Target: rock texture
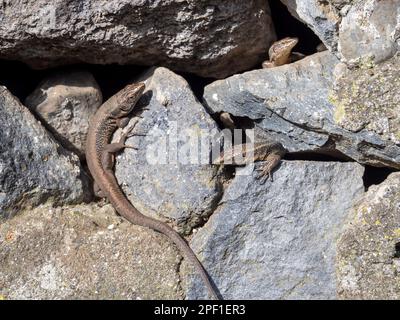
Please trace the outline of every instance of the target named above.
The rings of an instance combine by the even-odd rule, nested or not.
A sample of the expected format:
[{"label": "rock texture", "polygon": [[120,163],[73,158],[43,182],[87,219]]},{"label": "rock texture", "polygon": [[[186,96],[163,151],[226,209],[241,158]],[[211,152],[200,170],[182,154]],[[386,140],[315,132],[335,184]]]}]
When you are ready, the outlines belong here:
[{"label": "rock texture", "polygon": [[146,110],[140,114],[143,118],[133,118],[130,125],[136,124],[134,132],[146,135],[133,137],[127,140],[127,144],[135,146],[138,150],[125,150],[117,160],[116,175],[130,201],[142,212],[158,219],[169,220],[179,225],[179,230],[184,233],[189,233],[192,227],[202,223],[213,211],[222,193],[221,177],[216,166],[208,165],[209,159],[210,147],[205,144],[205,149],[200,143],[203,138],[207,138],[210,132],[218,132],[216,124],[195,97],[186,81],[166,68],[160,67],[151,70],[140,79],[145,80],[147,88],[141,103],[146,105]]},{"label": "rock texture", "polygon": [[280,0],[287,5],[292,15],[305,23],[314,31],[330,50],[334,53],[344,62],[351,66],[373,63],[378,63],[392,57],[400,49],[400,7],[397,0],[357,0],[353,1],[345,0],[330,0],[326,1],[314,0]]},{"label": "rock texture", "polygon": [[102,103],[102,94],[98,85],[91,73],[84,71],[68,71],[54,74],[43,80],[33,92],[26,98],[25,105],[29,108],[42,119],[45,125],[66,148],[76,152],[80,157],[84,157],[86,136],[88,130],[90,117],[95,113]]},{"label": "rock texture", "polygon": [[0,213],[0,219],[10,216],[21,208],[34,206],[41,203],[50,197],[56,205],[81,202],[87,197],[88,185],[88,180],[81,168],[77,156],[65,150],[51,138],[45,130],[26,108],[4,87],[0,87]]},{"label": "rock texture", "polygon": [[85,205],[64,207],[55,209],[48,205],[38,207],[31,211],[24,212],[0,225],[0,295],[7,299],[51,299],[182,299],[182,293],[177,272],[180,259],[174,247],[161,235],[144,228],[134,226],[116,216],[110,204],[102,208],[96,205]]},{"label": "rock texture", "polygon": [[400,54],[389,60],[374,67],[354,70],[339,78],[335,87],[335,92],[330,94],[330,100],[335,106],[335,112],[334,119],[340,126],[354,133],[366,130],[380,136],[382,140],[391,141],[398,146],[400,146],[400,82]]},{"label": "rock texture", "polygon": [[351,65],[358,64],[364,64],[370,61],[377,63],[385,60],[393,56],[400,48],[400,6],[398,0],[387,0],[383,1],[377,0],[369,0],[365,1],[357,0],[351,7],[342,19],[339,29],[339,45],[338,49],[343,61]]},{"label": "rock texture", "polygon": [[[191,245],[203,260],[205,265],[225,299],[336,299],[336,288],[334,263],[336,251],[335,243],[354,201],[360,197],[363,192],[363,166],[353,163],[285,161],[275,173],[273,182],[269,181],[260,185],[256,171],[250,170],[248,174],[237,175],[226,190],[217,210],[210,219],[207,225],[194,235]],[[197,281],[189,277],[186,286],[188,299],[197,299],[207,297]]]},{"label": "rock texture", "polygon": [[[258,134],[274,140],[280,141],[290,152],[307,151],[329,153],[335,153],[339,152],[362,163],[378,166],[390,166],[394,168],[400,168],[400,145],[389,135],[383,135],[369,125],[361,130],[349,131],[336,122],[340,118],[340,114],[344,108],[345,101],[340,106],[335,98],[334,83],[335,79],[344,76],[343,67],[331,53],[325,51],[308,57],[295,63],[271,69],[256,70],[214,82],[206,87],[204,93],[204,100],[211,113],[229,112],[232,116],[249,120],[255,128]],[[376,109],[380,109],[379,113],[391,117],[390,123],[397,125],[389,131],[394,133],[398,131],[398,115],[394,114],[390,110],[396,102],[398,91],[395,84],[386,84],[381,87],[390,90],[384,93],[377,83],[375,87],[376,94],[372,93],[368,95],[370,101],[366,102],[366,108],[373,104]],[[395,77],[398,66],[394,67],[389,64],[379,72],[381,79],[388,80]],[[367,100],[362,94],[375,79],[367,76],[360,80],[363,84],[358,84],[360,100]],[[374,123],[375,112],[370,111],[362,117],[368,121]],[[350,89],[345,88],[343,92],[335,92],[340,96]],[[387,106],[380,106],[381,101],[386,101]],[[350,80],[343,83],[344,88]],[[352,106],[356,111],[358,106]]]},{"label": "rock texture", "polygon": [[339,297],[343,299],[400,299],[400,173],[392,173],[383,184],[372,186],[351,212],[350,220],[346,229],[338,242],[337,270],[338,292]]},{"label": "rock texture", "polygon": [[12,1],[6,0],[1,2],[0,19],[0,57],[10,59],[24,61],[37,68],[69,63],[82,62],[101,64],[116,63],[120,64],[159,65],[208,77],[224,77],[248,69],[261,62],[266,56],[267,49],[275,37],[267,1],[261,0],[239,1],[217,1],[203,0],[194,2],[176,0],[158,1],[128,0],[90,0],[54,1],[50,3],[44,0],[30,0]]},{"label": "rock texture", "polygon": [[304,23],[314,31],[314,32],[321,40],[330,51],[336,52],[338,39],[337,28],[340,18],[336,10],[331,9],[327,1],[311,0],[281,0],[288,8],[289,12],[296,18]]}]

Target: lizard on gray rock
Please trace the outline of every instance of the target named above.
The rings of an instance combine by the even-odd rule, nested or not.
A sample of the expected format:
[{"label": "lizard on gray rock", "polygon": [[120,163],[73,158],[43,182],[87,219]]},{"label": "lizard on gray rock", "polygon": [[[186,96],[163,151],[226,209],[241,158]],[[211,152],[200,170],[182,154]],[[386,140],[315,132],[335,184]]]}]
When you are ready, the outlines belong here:
[{"label": "lizard on gray rock", "polygon": [[293,62],[302,58],[304,55],[297,53],[292,53],[292,49],[295,47],[298,42],[298,38],[291,37],[287,37],[273,43],[269,50],[269,60],[263,62],[262,65],[263,68],[271,68],[283,65],[289,63]]},{"label": "lizard on gray rock", "polygon": [[281,143],[277,142],[258,142],[256,143],[250,143],[234,145],[234,146],[223,153],[213,161],[214,164],[245,165],[258,161],[262,161],[263,162],[260,168],[261,173],[260,177],[265,181],[265,179],[272,178],[272,172],[279,164],[282,158],[287,152]]},{"label": "lizard on gray rock", "polygon": [[115,153],[126,148],[133,148],[124,144],[133,127],[121,136],[119,143],[111,143],[113,133],[119,128],[123,128],[128,124],[129,120],[128,116],[142,95],[145,89],[145,83],[142,83],[129,85],[105,102],[97,111],[90,123],[86,146],[86,154],[87,164],[97,186],[102,191],[102,195],[106,196],[118,213],[132,223],[155,230],[167,236],[175,243],[182,253],[193,265],[202,278],[209,292],[215,299],[219,298],[204,268],[194,253],[183,238],[174,230],[166,224],[144,215],[135,208],[126,197],[119,185],[113,172],[114,158]]}]

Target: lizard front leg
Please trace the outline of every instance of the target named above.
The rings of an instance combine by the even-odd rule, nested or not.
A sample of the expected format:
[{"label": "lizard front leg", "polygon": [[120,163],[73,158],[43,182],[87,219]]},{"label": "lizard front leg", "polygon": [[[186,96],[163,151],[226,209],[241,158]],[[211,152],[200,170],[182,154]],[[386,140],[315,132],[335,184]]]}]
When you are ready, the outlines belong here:
[{"label": "lizard front leg", "polygon": [[[113,169],[115,161],[115,154],[126,148],[134,149],[137,150],[137,148],[133,146],[127,145],[125,143],[127,139],[132,136],[142,136],[142,134],[132,133],[132,131],[136,125],[138,121],[136,121],[126,132],[122,134],[120,139],[118,142],[114,143],[107,144],[104,148],[101,157],[102,166],[105,171],[112,174]],[[118,125],[123,125],[124,128],[129,121],[129,118],[121,118]]]},{"label": "lizard front leg", "polygon": [[264,183],[270,178],[272,182],[273,181],[273,177],[272,173],[274,169],[278,166],[282,158],[283,157],[279,154],[275,153],[272,153],[267,156],[265,160],[261,166],[257,171],[261,171],[259,178],[261,178],[261,182]]}]

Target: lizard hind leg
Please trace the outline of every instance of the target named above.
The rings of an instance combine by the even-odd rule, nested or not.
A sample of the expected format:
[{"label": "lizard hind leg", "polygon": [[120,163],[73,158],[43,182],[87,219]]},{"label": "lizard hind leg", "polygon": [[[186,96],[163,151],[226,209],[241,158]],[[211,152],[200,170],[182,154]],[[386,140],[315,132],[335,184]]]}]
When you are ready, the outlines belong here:
[{"label": "lizard hind leg", "polygon": [[99,198],[105,198],[106,196],[106,195],[101,189],[95,181],[93,184],[93,191],[95,196]]}]

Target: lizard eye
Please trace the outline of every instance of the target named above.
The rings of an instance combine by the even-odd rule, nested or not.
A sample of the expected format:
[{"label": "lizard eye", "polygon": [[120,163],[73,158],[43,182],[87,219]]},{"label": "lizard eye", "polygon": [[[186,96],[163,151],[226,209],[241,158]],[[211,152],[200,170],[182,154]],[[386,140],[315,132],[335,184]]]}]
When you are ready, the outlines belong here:
[{"label": "lizard eye", "polygon": [[132,108],[132,104],[128,103],[124,104],[122,104],[120,105],[120,109],[123,111],[130,111]]}]

